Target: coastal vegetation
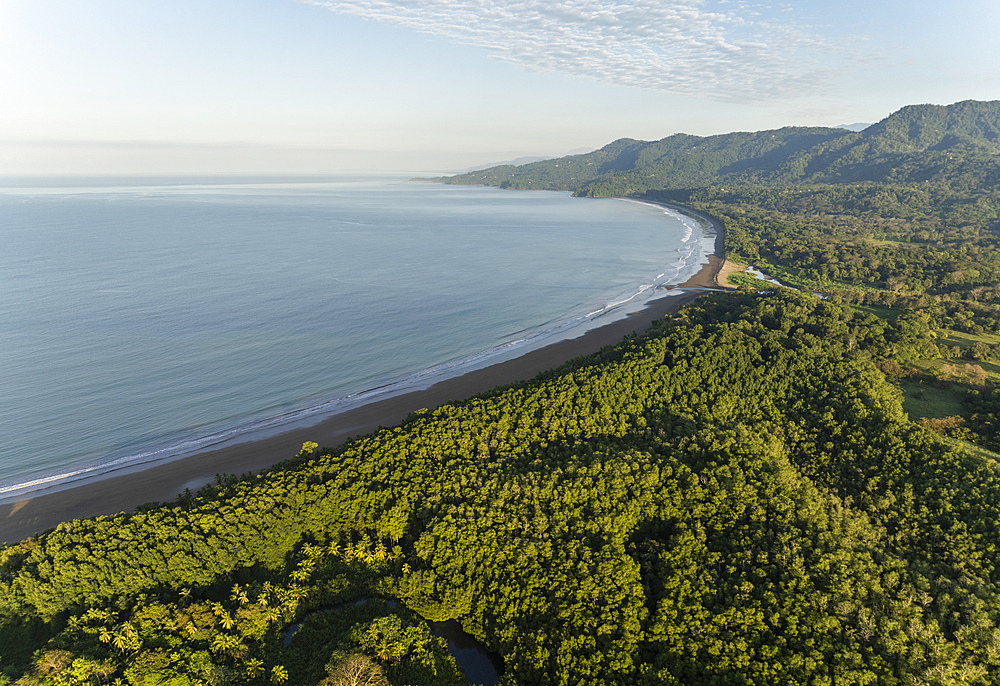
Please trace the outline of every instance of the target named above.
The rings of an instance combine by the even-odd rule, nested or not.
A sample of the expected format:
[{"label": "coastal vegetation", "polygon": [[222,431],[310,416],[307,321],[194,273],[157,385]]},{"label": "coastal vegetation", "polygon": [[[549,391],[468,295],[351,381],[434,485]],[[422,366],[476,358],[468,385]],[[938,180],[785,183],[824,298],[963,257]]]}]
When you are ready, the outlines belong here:
[{"label": "coastal vegetation", "polygon": [[[908,108],[861,133],[792,129],[776,148],[760,133],[711,143],[730,171],[753,153],[737,186],[706,162],[697,184],[657,182],[630,194],[690,206],[723,222],[727,255],[761,267],[795,289],[747,281],[735,292],[709,294],[638,335],[525,381],[434,409],[416,411],[403,423],[328,449],[308,442],[297,456],[261,474],[239,478],[220,475],[214,485],[127,514],[72,521],[0,551],[0,683],[33,686],[124,683],[147,686],[210,684],[462,684],[467,679],[423,620],[454,619],[504,661],[503,684],[815,684],[1000,684],[1000,465],[996,463],[1000,329],[994,165],[997,103],[963,103],[952,108]],[[641,176],[641,149],[629,167],[619,145],[619,169],[601,171],[605,189]],[[558,159],[518,168],[554,171]],[[568,189],[586,194],[596,176]]]},{"label": "coastal vegetation", "polygon": [[[453,617],[505,660],[505,683],[993,683],[1000,665],[998,559],[994,524],[1000,516],[1000,476],[996,464],[954,449],[905,417],[899,392],[878,368],[889,360],[922,356],[934,342],[922,320],[901,316],[891,323],[842,303],[781,289],[773,292],[712,295],[641,336],[514,386],[413,416],[406,423],[319,453],[309,443],[295,460],[248,480],[232,480],[137,514],[74,521],[3,551],[0,577],[1,650],[8,679],[24,684],[106,682],[120,677],[130,683],[350,683],[335,676],[354,665],[392,683],[447,683],[455,669],[411,613],[388,605],[343,619],[315,610],[369,595],[394,598],[429,620]],[[286,648],[281,639],[288,624],[307,618]]]}]

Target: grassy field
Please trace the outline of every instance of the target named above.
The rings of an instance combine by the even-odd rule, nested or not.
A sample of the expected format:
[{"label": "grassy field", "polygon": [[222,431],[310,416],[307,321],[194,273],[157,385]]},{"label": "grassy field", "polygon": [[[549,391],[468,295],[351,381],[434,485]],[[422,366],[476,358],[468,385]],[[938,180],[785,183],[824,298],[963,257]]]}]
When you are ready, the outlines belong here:
[{"label": "grassy field", "polygon": [[[995,385],[1000,384],[1000,363],[994,361],[980,360],[963,359],[931,359],[918,360],[914,365],[927,375],[940,376],[950,367],[951,371],[964,370],[974,371],[974,367],[979,366],[986,374],[985,378],[978,381],[980,385],[984,383]],[[938,344],[958,348],[964,351],[972,347],[978,342],[992,347],[1000,344],[1000,336],[991,333],[973,334],[948,330],[939,330],[935,332]]]},{"label": "grassy field", "polygon": [[893,322],[902,314],[903,310],[894,309],[889,307],[865,305],[853,305],[849,305],[856,310],[868,313],[887,321]]},{"label": "grassy field", "polygon": [[983,458],[1000,462],[1000,454],[966,441],[951,438],[942,436],[944,442],[953,447],[958,448],[970,454]]},{"label": "grassy field", "polygon": [[773,285],[749,274],[745,272],[739,272],[728,275],[727,284],[735,287],[748,286],[752,288],[759,289],[765,287],[774,287]]},{"label": "grassy field", "polygon": [[1000,383],[1000,363],[980,360],[954,359],[955,360],[939,359],[929,360],[929,358],[915,361],[915,366],[921,371],[927,374],[935,376],[940,376],[943,372],[946,366],[956,367],[961,370],[967,366],[980,366],[986,373],[986,381],[995,384]]},{"label": "grassy field", "polygon": [[[920,419],[942,419],[960,415],[963,409],[962,402],[967,386],[960,384],[953,384],[947,387],[942,387],[929,378],[905,381],[900,385],[904,395],[903,406],[911,421],[919,423]],[[1000,454],[965,440],[956,439],[934,431],[947,445],[979,457],[1000,462]]]},{"label": "grassy field", "polygon": [[902,241],[898,241],[883,239],[868,239],[868,242],[875,246],[884,247],[901,247],[899,246],[918,248],[927,248],[924,244]]},{"label": "grassy field", "polygon": [[906,380],[900,385],[904,395],[903,407],[913,422],[923,418],[938,419],[958,415],[962,410],[962,400],[964,396],[966,387],[959,384],[953,384],[947,388],[941,387],[929,379]]},{"label": "grassy field", "polygon": [[964,350],[972,347],[977,341],[991,346],[1000,344],[1000,335],[991,333],[973,334],[949,330],[941,330],[937,332],[938,338],[938,342],[953,346],[958,346]]}]

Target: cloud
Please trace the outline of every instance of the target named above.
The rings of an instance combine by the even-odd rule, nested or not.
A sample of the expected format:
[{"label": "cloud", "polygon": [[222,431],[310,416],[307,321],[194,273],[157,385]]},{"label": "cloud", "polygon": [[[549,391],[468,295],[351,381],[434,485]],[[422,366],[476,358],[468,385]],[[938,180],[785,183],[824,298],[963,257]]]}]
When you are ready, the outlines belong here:
[{"label": "cloud", "polygon": [[333,11],[402,26],[464,44],[483,47],[493,56],[530,71],[561,72],[622,86],[696,95],[726,101],[761,101],[811,94],[829,85],[834,72],[825,64],[839,49],[808,30],[789,21],[788,6],[766,6],[720,2],[710,11],[703,2],[658,0],[301,0]]}]

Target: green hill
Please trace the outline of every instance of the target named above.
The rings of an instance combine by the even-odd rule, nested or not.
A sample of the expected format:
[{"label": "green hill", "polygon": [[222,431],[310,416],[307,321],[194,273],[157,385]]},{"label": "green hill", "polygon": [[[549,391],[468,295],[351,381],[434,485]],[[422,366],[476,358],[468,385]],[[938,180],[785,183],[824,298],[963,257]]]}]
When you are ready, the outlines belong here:
[{"label": "green hill", "polygon": [[1000,101],[965,101],[948,106],[910,105],[859,133],[835,128],[788,127],[751,133],[741,132],[705,137],[677,134],[655,142],[619,139],[591,153],[548,160],[520,166],[501,166],[441,179],[447,183],[495,185],[503,188],[565,190],[588,196],[638,195],[650,190],[689,188],[717,184],[746,184],[831,183],[867,181],[910,182],[945,181],[971,185],[995,184],[1000,178]]}]

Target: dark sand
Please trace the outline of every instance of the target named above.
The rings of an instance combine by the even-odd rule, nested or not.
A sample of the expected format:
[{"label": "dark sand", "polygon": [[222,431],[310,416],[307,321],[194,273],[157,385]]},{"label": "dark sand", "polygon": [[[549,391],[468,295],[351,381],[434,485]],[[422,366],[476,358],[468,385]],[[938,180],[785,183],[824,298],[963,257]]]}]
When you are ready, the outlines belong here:
[{"label": "dark sand", "polygon": [[[710,255],[708,264],[680,287],[691,290],[654,300],[639,312],[573,339],[558,342],[516,358],[437,383],[430,388],[376,401],[334,416],[315,425],[265,439],[242,443],[49,493],[35,494],[18,501],[0,505],[0,542],[15,542],[70,520],[129,511],[146,502],[172,500],[188,487],[193,491],[212,481],[217,473],[241,474],[263,469],[297,454],[305,441],[313,441],[324,447],[335,447],[351,437],[368,433],[382,426],[392,426],[404,420],[410,412],[422,408],[434,408],[453,400],[461,400],[516,381],[525,380],[574,358],[596,352],[606,345],[618,344],[626,335],[644,332],[652,322],[692,301],[708,289],[720,288],[716,278],[723,263],[723,228],[713,221],[717,232],[716,255]],[[682,207],[670,206],[679,211],[691,212]]]}]

